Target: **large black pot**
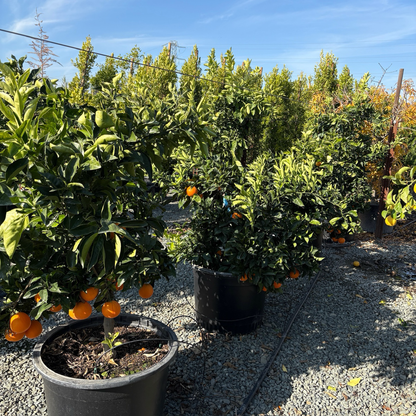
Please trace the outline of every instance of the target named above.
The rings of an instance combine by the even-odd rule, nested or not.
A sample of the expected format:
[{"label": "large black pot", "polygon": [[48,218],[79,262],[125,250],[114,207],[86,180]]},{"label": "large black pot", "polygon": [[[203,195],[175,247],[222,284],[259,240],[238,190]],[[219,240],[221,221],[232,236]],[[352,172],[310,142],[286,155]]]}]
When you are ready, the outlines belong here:
[{"label": "large black pot", "polygon": [[142,372],[127,376],[103,380],[86,380],[67,377],[56,373],[46,367],[42,360],[42,348],[59,336],[71,330],[103,325],[103,317],[96,317],[81,321],[74,321],[54,329],[45,335],[35,347],[33,354],[33,359],[35,367],[43,379],[48,412],[48,416],[101,416],[105,415],[124,416],[153,416],[162,415],[168,374],[170,365],[174,362],[178,349],[178,341],[174,332],[164,324],[156,320],[135,315],[121,314],[115,320],[117,325],[131,325],[149,329],[157,333],[162,338],[169,339],[170,350],[163,360]]},{"label": "large black pot", "polygon": [[199,267],[193,266],[195,301],[196,319],[201,326],[211,331],[215,330],[221,332],[230,332],[234,334],[244,334],[254,331],[262,322],[264,311],[266,292],[259,292],[257,286],[247,281],[241,282],[238,277],[228,273],[217,272]]},{"label": "large black pot", "polygon": [[[379,206],[379,202],[371,202],[369,207],[366,211],[357,213],[360,220],[360,224],[362,229],[367,232],[374,233],[376,228]],[[393,233],[394,226],[389,226],[383,223],[383,234]]]}]

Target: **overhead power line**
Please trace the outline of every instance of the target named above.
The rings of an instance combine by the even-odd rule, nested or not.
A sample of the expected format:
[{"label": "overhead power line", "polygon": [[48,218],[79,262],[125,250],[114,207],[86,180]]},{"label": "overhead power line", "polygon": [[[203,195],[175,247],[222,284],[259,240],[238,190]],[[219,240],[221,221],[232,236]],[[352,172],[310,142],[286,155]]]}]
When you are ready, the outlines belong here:
[{"label": "overhead power line", "polygon": [[[201,80],[215,83],[220,84],[224,83],[220,81],[211,80],[198,76],[184,73],[180,71],[167,69],[167,68],[158,67],[150,64],[146,64],[141,62],[133,61],[123,58],[97,52],[93,51],[92,53],[96,55],[108,58],[116,59],[120,61],[131,63],[132,62],[137,65],[154,69],[161,70],[166,72],[175,73],[182,76],[186,76]],[[91,53],[91,51],[70,45],[65,44],[52,41],[24,34],[3,29],[0,28],[0,31],[11,34],[24,37],[31,39],[49,43],[60,46],[84,52]]]}]

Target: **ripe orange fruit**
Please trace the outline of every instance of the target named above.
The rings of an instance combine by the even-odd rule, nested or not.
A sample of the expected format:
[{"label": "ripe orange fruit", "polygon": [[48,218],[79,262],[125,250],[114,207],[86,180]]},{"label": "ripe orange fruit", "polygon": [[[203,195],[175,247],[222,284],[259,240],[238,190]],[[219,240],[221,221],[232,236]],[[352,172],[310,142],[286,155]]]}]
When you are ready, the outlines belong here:
[{"label": "ripe orange fruit", "polygon": [[292,278],[295,279],[299,277],[300,273],[296,268],[294,272],[292,270],[289,275],[291,279]]},{"label": "ripe orange fruit", "polygon": [[124,284],[121,284],[119,287],[117,282],[116,280],[115,285],[116,291],[119,291],[123,290],[124,286]]},{"label": "ripe orange fruit", "polygon": [[337,234],[341,234],[341,230],[337,229],[336,232]]},{"label": "ripe orange fruit", "polygon": [[86,301],[91,301],[97,297],[99,290],[98,288],[90,287],[85,291],[81,291],[80,294],[81,298]]},{"label": "ripe orange fruit", "polygon": [[267,290],[268,289],[264,286],[263,285],[262,291],[266,292]]},{"label": "ripe orange fruit", "polygon": [[10,324],[10,330],[14,333],[18,334],[26,332],[29,328],[31,324],[31,321],[30,316],[23,312],[19,312],[11,316],[9,326]]},{"label": "ripe orange fruit", "polygon": [[338,242],[338,238],[334,237],[332,237],[332,241],[334,242]]},{"label": "ripe orange fruit", "polygon": [[34,298],[36,302],[38,302],[42,299],[41,298],[39,294],[40,293],[36,294]]},{"label": "ripe orange fruit", "polygon": [[187,195],[190,197],[195,196],[193,195],[197,194],[197,188],[194,186],[188,186],[186,190]]},{"label": "ripe orange fruit", "polygon": [[72,312],[75,317],[74,319],[81,320],[86,319],[90,316],[92,312],[92,308],[90,304],[87,302],[77,302],[73,309],[72,308]]},{"label": "ripe orange fruit", "polygon": [[24,337],[25,333],[19,333],[19,334],[12,332],[9,328],[7,331],[6,329],[5,336],[6,340],[10,341],[11,342],[16,342],[20,340]]},{"label": "ripe orange fruit", "polygon": [[242,214],[235,212],[232,214],[232,218],[234,219],[238,218],[242,218]]},{"label": "ripe orange fruit", "polygon": [[248,280],[248,278],[247,274],[244,274],[244,275],[240,277],[240,281],[244,282]]},{"label": "ripe orange fruit", "polygon": [[69,309],[68,314],[72,319],[77,320],[79,319],[75,316],[75,315],[73,311],[73,309]]},{"label": "ripe orange fruit", "polygon": [[354,261],[353,263],[354,267],[359,267],[360,265],[361,264],[357,261]]},{"label": "ripe orange fruit", "polygon": [[343,244],[345,243],[345,238],[341,237],[338,239],[338,243]]},{"label": "ripe orange fruit", "polygon": [[396,223],[397,222],[396,219],[395,219],[389,215],[385,219],[385,223],[389,226],[394,226]]},{"label": "ripe orange fruit", "polygon": [[317,167],[321,166],[322,162],[318,161],[317,160],[316,165]]},{"label": "ripe orange fruit", "polygon": [[60,305],[56,305],[58,306],[52,306],[49,310],[52,312],[58,312],[62,310],[62,306]]},{"label": "ripe orange fruit", "polygon": [[151,297],[153,293],[153,288],[151,284],[146,283],[142,285],[142,286],[139,290],[139,296],[143,298],[143,299],[147,299]]},{"label": "ripe orange fruit", "polygon": [[215,253],[218,254],[220,257],[222,255],[222,251],[220,250],[219,250]]},{"label": "ripe orange fruit", "polygon": [[273,287],[276,289],[280,288],[282,285],[281,283],[278,283],[274,281],[273,283]]},{"label": "ripe orange fruit", "polygon": [[28,338],[31,339],[33,339],[37,337],[41,334],[42,330],[42,326],[40,322],[36,320],[32,320],[30,328],[26,331],[24,335]]},{"label": "ripe orange fruit", "polygon": [[117,317],[120,313],[121,311],[121,307],[119,303],[115,300],[111,300],[113,301],[106,302],[102,305],[102,309],[101,311],[103,315],[107,318],[113,318]]}]

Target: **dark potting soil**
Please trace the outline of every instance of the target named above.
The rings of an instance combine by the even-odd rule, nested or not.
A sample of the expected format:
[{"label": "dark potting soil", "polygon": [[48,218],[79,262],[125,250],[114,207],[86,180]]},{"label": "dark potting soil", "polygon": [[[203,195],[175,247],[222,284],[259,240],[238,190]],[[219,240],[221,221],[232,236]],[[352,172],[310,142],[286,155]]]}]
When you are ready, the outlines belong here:
[{"label": "dark potting soil", "polygon": [[114,332],[119,334],[115,341],[124,344],[99,357],[104,352],[103,347],[104,331],[102,327],[81,329],[68,332],[58,337],[51,344],[43,346],[42,353],[42,360],[47,367],[58,374],[74,378],[94,380],[126,376],[142,371],[162,360],[169,350],[168,341],[159,341],[160,337],[154,332],[142,328],[122,326],[116,326]]}]

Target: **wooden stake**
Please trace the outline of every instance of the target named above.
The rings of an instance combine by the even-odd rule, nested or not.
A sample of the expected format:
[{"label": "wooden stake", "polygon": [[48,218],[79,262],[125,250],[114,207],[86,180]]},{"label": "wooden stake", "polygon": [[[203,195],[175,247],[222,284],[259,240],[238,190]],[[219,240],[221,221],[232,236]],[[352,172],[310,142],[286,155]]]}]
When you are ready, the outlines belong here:
[{"label": "wooden stake", "polygon": [[133,72],[134,74],[133,69],[133,58],[131,58],[130,65],[130,76],[133,77]]},{"label": "wooden stake", "polygon": [[397,133],[398,125],[398,121],[396,113],[399,101],[404,69],[400,69],[398,79],[394,103],[392,111],[392,117],[388,137],[389,150],[385,158],[385,164],[384,171],[381,187],[379,206],[375,232],[375,239],[381,239],[383,234],[384,220],[381,214],[385,207],[385,204],[390,187],[390,180],[384,178],[384,176],[391,176],[391,169],[394,158],[394,151],[391,147],[391,144],[394,140]]}]

